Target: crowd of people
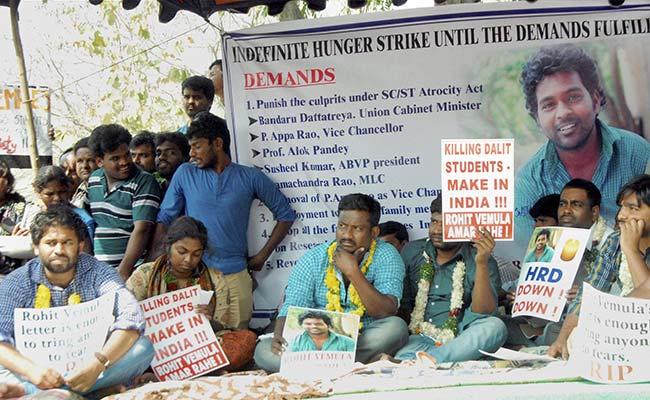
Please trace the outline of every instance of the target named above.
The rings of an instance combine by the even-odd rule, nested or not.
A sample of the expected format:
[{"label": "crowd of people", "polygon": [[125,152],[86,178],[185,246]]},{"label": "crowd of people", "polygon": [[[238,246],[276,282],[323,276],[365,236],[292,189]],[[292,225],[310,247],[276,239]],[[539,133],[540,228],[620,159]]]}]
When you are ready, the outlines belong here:
[{"label": "crowd of people", "polygon": [[[281,355],[290,345],[282,335],[290,306],[358,314],[361,321],[355,360],[364,363],[383,358],[396,362],[425,358],[437,362],[473,360],[504,345],[514,347],[548,345],[550,355],[569,355],[568,337],[578,321],[583,281],[608,292],[618,282],[617,294],[648,298],[650,284],[650,175],[627,176],[650,158],[650,144],[630,133],[610,128],[596,117],[604,100],[597,77],[583,75],[584,54],[573,46],[564,47],[541,51],[526,66],[522,75],[530,113],[550,139],[548,145],[522,170],[515,189],[528,205],[531,219],[522,224],[532,235],[532,226],[557,226],[590,229],[591,239],[567,299],[568,306],[560,323],[531,319],[512,319],[502,311],[512,304],[518,273],[500,266],[492,256],[496,244],[489,230],[478,226],[476,237],[465,242],[444,242],[442,208],[444,193],[431,201],[428,237],[410,242],[407,229],[397,221],[381,222],[380,202],[366,194],[354,193],[341,196],[335,237],[307,251],[291,271],[272,334],[256,342],[257,335],[249,329],[253,306],[251,271],[259,271],[292,226],[297,214],[275,184],[258,169],[234,163],[230,157],[230,135],[225,121],[209,112],[215,96],[223,96],[219,62],[210,65],[210,78],[195,75],[182,82],[182,104],[189,120],[175,132],[142,132],[132,137],[127,129],[116,124],[100,125],[61,157],[61,166],[42,167],[33,183],[39,201],[30,204],[14,190],[14,178],[7,164],[0,160],[0,237],[25,238],[0,247],[1,272],[6,276],[0,287],[0,381],[13,384],[0,390],[30,393],[63,386],[84,394],[128,383],[144,373],[154,354],[150,343],[143,338],[144,320],[136,301],[195,285],[215,293],[209,301],[195,308],[209,320],[230,362],[229,371],[258,367],[273,373],[280,368]],[[115,321],[105,345],[90,363],[68,378],[23,356],[15,348],[13,309],[36,307],[40,289],[48,291],[48,308],[71,304],[74,297],[86,302],[108,292],[116,292]],[[325,313],[301,315],[306,332],[292,345],[317,350],[350,348],[349,341],[330,330],[331,323]],[[274,213],[275,226],[260,252],[248,254],[247,236],[251,203],[258,198]],[[533,249],[525,257],[525,262],[548,262],[553,253],[549,229],[538,231]],[[633,157],[624,156],[634,166],[602,175],[599,171],[624,162],[618,152],[634,146]],[[569,57],[579,58],[581,62],[557,63]],[[585,145],[594,155],[585,159]]]}]

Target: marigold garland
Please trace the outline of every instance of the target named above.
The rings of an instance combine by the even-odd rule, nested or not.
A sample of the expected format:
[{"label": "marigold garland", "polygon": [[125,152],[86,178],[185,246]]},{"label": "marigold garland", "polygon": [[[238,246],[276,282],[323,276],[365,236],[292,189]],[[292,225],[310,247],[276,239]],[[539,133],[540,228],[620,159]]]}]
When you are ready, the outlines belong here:
[{"label": "marigold garland", "polygon": [[414,309],[411,315],[411,322],[409,326],[410,331],[414,334],[422,334],[429,337],[435,341],[436,346],[440,346],[454,339],[458,334],[458,324],[457,317],[460,313],[463,302],[463,297],[464,289],[463,282],[466,268],[465,263],[461,260],[457,261],[452,276],[452,291],[451,295],[449,316],[440,329],[431,323],[423,321],[428,299],[428,295],[431,283],[435,276],[435,271],[432,258],[427,254],[425,249],[422,254],[426,262],[421,266],[419,274],[418,291],[416,296]]},{"label": "marigold garland", "polygon": [[[51,308],[51,292],[49,288],[44,284],[40,284],[37,289],[34,304],[34,308]],[[76,293],[72,293],[68,298],[68,305],[72,305],[79,304],[82,302],[81,296]]]},{"label": "marigold garland", "polygon": [[[326,294],[327,302],[326,308],[328,311],[345,312],[341,305],[340,287],[340,283],[336,275],[333,260],[334,253],[337,247],[337,242],[335,241],[327,248],[328,260],[328,265],[326,272],[324,283],[328,290]],[[350,284],[349,289],[350,303],[357,307],[349,313],[361,316],[362,318],[365,313],[365,307],[354,285]],[[369,267],[373,260],[376,247],[376,240],[372,240],[370,247],[369,254],[366,260],[361,267],[361,273],[365,276]],[[363,327],[361,322],[358,329]]]}]

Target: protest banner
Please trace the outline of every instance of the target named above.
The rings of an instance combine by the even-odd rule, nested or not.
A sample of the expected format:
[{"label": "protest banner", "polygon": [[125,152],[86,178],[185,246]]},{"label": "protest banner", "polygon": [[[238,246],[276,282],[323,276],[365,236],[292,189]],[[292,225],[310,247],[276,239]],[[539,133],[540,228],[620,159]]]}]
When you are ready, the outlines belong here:
[{"label": "protest banner", "polygon": [[358,315],[297,307],[289,307],[283,332],[283,336],[289,344],[286,351],[282,352],[280,373],[284,376],[301,379],[310,379],[328,377],[335,377],[351,370],[355,360],[356,342],[358,337],[359,323],[360,319]]},{"label": "protest banner", "polygon": [[[26,122],[21,107],[22,103],[20,90],[20,86],[0,85],[0,154],[11,168],[30,168],[28,137]],[[29,92],[32,99],[31,105],[37,137],[37,151],[43,163],[51,164],[52,147],[51,141],[48,136],[48,130],[50,126],[50,104],[49,87],[30,87]]]},{"label": "protest banner", "polygon": [[[254,317],[267,318],[281,301],[282,293],[275,289],[284,285],[292,267],[307,250],[333,237],[336,228],[338,200],[347,193],[360,192],[374,196],[382,205],[382,220],[396,220],[405,224],[412,239],[426,236],[430,218],[429,205],[441,190],[441,139],[514,139],[515,174],[530,160],[536,165],[560,165],[535,119],[529,115],[519,78],[526,62],[544,46],[572,43],[584,49],[599,65],[608,101],[598,114],[599,120],[648,138],[650,125],[637,122],[650,119],[649,67],[646,60],[650,52],[649,3],[629,0],[620,8],[611,8],[606,1],[542,1],[436,7],[274,24],[224,34],[223,49],[226,114],[233,137],[232,154],[237,162],[256,167],[269,176],[288,198],[299,217],[258,276]],[[521,254],[534,227],[527,211],[539,197],[559,191],[570,175],[540,176],[518,183],[514,195],[514,242],[500,242],[494,251],[519,268],[521,259],[512,254]],[[249,244],[252,255],[257,252],[269,238],[274,222],[269,210],[255,203],[250,216]],[[607,181],[614,175],[600,169],[593,179],[602,192],[601,214],[612,226],[617,209],[615,198],[621,184]],[[602,164],[614,169],[627,156],[613,153]],[[632,169],[618,168],[624,176]]]},{"label": "protest banner", "polygon": [[155,354],[151,364],[153,371],[160,381],[171,380],[186,380],[229,365],[228,361],[207,319],[204,315],[196,313],[194,304],[200,304],[201,290],[200,286],[196,285],[146,299],[140,302],[140,306],[144,313],[146,322],[145,334],[151,341],[154,347]]},{"label": "protest banner", "polygon": [[598,291],[589,284],[584,283],[580,315],[578,325],[571,340],[572,346],[569,362],[575,366],[582,377],[596,382],[607,383],[633,383],[650,381],[650,371],[647,366],[650,358],[650,300],[621,297]]},{"label": "protest banner", "polygon": [[531,238],[517,287],[512,312],[512,317],[525,316],[532,316],[556,322],[560,319],[566,303],[566,293],[571,287],[577,272],[581,265],[581,261],[590,236],[590,231],[586,229],[554,227],[548,228],[536,228]]},{"label": "protest banner", "polygon": [[114,292],[81,304],[59,307],[38,309],[18,308],[14,309],[15,338],[16,348],[22,355],[38,364],[54,369],[65,377],[72,375],[75,369],[84,367],[86,363],[93,359],[95,352],[101,351],[107,337],[108,331],[113,322]]},{"label": "protest banner", "polygon": [[477,236],[475,228],[484,227],[489,230],[495,240],[513,240],[514,204],[514,139],[486,139],[464,140],[441,140],[441,163],[443,196],[443,232],[445,241],[471,240]]}]

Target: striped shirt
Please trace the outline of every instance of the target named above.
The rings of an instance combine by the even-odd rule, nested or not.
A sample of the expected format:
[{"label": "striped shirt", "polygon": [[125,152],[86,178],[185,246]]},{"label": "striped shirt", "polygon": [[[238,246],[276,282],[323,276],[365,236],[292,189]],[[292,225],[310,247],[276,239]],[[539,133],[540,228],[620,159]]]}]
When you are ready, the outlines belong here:
[{"label": "striped shirt", "polygon": [[103,168],[94,171],[88,181],[88,196],[91,208],[91,213],[97,224],[94,240],[94,250],[96,258],[116,268],[123,258],[127,247],[128,241],[136,221],[144,221],[155,222],[160,202],[160,187],[151,174],[134,167],[134,175],[129,180],[121,181],[109,193],[107,182]]}]

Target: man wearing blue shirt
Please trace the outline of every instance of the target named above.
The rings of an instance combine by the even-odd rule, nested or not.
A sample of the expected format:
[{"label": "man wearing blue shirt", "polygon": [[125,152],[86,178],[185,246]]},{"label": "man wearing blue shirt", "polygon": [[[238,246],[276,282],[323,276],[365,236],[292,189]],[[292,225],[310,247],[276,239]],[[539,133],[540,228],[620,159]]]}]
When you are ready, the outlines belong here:
[{"label": "man wearing blue shirt", "polygon": [[[126,288],[122,280],[114,269],[91,256],[81,253],[86,227],[83,222],[69,207],[54,205],[36,216],[30,227],[31,235],[37,257],[7,276],[0,286],[0,382],[21,385],[27,395],[65,385],[74,391],[82,393],[93,392],[100,389],[127,384],[147,368],[155,355],[150,341],[140,335],[144,332],[145,320],[136,299]],[[66,377],[55,370],[28,358],[17,351],[14,327],[14,310],[18,308],[57,307],[72,304],[75,296],[81,303],[93,300],[107,294],[115,295],[113,313],[114,321],[102,350]],[[37,293],[47,293],[45,305]]]},{"label": "man wearing blue shirt", "polygon": [[[230,311],[238,328],[246,328],[252,315],[252,280],[247,269],[259,271],[274,250],[284,238],[296,217],[287,199],[270,179],[257,169],[233,163],[228,155],[230,136],[224,120],[207,112],[201,112],[196,115],[186,134],[190,145],[190,163],[184,163],[176,171],[169,185],[159,212],[153,244],[159,247],[168,227],[179,215],[184,214],[200,220],[208,228],[208,246],[202,258],[208,267],[217,269],[224,273],[230,292]],[[250,209],[254,199],[259,199],[271,210],[277,222],[263,248],[256,254],[249,257],[247,237]],[[157,248],[150,257],[156,257],[162,250]]]},{"label": "man wearing blue shirt", "polygon": [[356,351],[356,361],[367,362],[382,353],[393,354],[407,342],[408,332],[405,322],[395,315],[402,295],[404,272],[404,264],[396,249],[388,243],[378,240],[381,205],[369,195],[356,193],[343,196],[338,205],[339,215],[335,241],[322,244],[311,249],[298,262],[291,273],[285,293],[285,300],[278,316],[273,337],[261,340],[255,349],[255,360],[258,366],[269,372],[279,372],[281,354],[288,344],[282,335],[287,313],[290,306],[359,314],[362,325]]},{"label": "man wearing blue shirt", "polygon": [[617,210],[616,197],[619,190],[625,183],[646,170],[650,157],[650,143],[637,134],[609,126],[597,117],[606,99],[596,62],[581,48],[571,44],[564,44],[540,49],[524,66],[520,79],[526,99],[526,108],[549,140],[519,171],[515,186],[515,238],[518,248],[524,248],[533,230],[533,223],[527,216],[527,211],[540,196],[552,193],[558,193],[567,182],[575,178],[580,178],[593,182],[602,193],[601,215],[613,226]]}]

